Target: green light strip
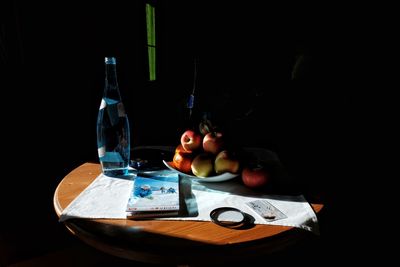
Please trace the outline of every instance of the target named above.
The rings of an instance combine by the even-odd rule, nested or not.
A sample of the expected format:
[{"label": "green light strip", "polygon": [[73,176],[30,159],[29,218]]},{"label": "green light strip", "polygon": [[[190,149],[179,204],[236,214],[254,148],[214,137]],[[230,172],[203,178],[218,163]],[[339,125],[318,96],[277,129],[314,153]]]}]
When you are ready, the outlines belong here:
[{"label": "green light strip", "polygon": [[147,2],[146,7],[146,16],[147,38],[148,54],[149,70],[149,80],[152,81],[156,80],[156,47],[155,28],[155,8],[149,4]]}]

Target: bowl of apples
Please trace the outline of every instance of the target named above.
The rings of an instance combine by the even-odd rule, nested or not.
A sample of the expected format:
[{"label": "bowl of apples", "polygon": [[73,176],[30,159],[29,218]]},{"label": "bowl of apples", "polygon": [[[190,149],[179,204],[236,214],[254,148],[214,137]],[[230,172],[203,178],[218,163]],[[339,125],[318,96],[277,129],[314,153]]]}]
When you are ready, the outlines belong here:
[{"label": "bowl of apples", "polygon": [[222,132],[214,131],[203,134],[192,129],[188,129],[181,135],[180,144],[176,147],[172,161],[163,161],[166,167],[178,173],[184,177],[187,177],[202,182],[220,182],[229,180],[239,176],[241,166],[239,158],[235,152],[227,148],[224,135]]}]

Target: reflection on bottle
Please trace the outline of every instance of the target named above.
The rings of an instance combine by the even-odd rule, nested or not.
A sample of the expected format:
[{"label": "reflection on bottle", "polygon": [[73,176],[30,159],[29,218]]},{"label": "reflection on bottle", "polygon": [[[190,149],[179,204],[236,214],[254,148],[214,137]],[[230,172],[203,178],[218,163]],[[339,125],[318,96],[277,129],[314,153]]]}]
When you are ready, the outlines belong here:
[{"label": "reflection on bottle", "polygon": [[97,138],[98,154],[102,169],[104,174],[108,176],[123,176],[128,174],[128,170],[130,158],[130,135],[129,122],[121,98],[117,81],[116,70],[116,62],[115,58],[106,58],[105,60],[106,72],[105,85],[103,97],[100,105],[97,122]]}]

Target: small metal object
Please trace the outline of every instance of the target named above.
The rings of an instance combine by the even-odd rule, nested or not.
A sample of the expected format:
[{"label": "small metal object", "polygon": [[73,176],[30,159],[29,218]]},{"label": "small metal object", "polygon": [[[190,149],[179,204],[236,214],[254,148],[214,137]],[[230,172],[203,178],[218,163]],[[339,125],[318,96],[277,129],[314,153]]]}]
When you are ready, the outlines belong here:
[{"label": "small metal object", "polygon": [[137,159],[131,160],[130,166],[136,169],[140,169],[147,164],[148,164],[148,160],[144,160],[140,158],[135,158]]},{"label": "small metal object", "polygon": [[276,218],[276,216],[274,215],[267,214],[263,216],[266,220],[267,219],[272,220]]},{"label": "small metal object", "polygon": [[[221,226],[231,228],[239,228],[250,224],[253,222],[250,215],[236,208],[230,207],[220,207],[222,208],[217,208],[211,211],[210,215],[212,222]],[[237,221],[227,220],[223,220],[230,216],[228,215],[230,214],[232,218],[232,212],[234,215],[238,220]]]}]

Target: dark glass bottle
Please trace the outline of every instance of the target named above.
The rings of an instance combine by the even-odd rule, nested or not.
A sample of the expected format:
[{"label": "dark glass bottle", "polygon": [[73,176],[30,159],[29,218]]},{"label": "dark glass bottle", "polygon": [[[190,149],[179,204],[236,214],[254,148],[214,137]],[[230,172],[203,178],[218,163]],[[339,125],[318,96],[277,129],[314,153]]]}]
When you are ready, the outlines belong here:
[{"label": "dark glass bottle", "polygon": [[116,59],[113,57],[105,57],[105,84],[103,96],[99,110],[97,121],[97,142],[99,159],[104,174],[108,176],[123,176],[128,174],[128,170],[130,158],[130,131],[128,118],[122,102],[117,80],[116,65]]}]

